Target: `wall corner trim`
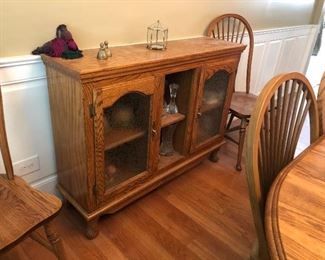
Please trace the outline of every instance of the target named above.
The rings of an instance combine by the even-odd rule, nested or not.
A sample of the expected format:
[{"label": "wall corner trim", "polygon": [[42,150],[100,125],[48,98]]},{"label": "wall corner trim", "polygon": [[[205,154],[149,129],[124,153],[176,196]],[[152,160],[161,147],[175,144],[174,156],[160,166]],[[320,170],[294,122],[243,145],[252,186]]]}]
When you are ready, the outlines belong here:
[{"label": "wall corner trim", "polygon": [[38,63],[42,63],[42,60],[40,56],[38,55],[24,55],[22,56],[4,57],[0,58],[0,69],[10,67],[20,66],[24,65],[28,65]]}]

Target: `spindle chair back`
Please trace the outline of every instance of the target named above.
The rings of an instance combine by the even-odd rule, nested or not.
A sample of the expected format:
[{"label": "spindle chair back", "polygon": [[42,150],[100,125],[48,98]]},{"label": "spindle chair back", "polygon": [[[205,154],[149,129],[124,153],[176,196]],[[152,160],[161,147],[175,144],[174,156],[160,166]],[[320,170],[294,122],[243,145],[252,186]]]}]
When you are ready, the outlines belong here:
[{"label": "spindle chair back", "polygon": [[248,128],[246,148],[246,172],[249,190],[250,199],[258,241],[257,252],[259,259],[268,259],[268,253],[264,229],[264,210],[268,192],[274,180],[280,171],[290,163],[293,159],[300,134],[307,115],[309,114],[311,143],[319,137],[319,127],[317,106],[317,102],[312,88],[308,80],[300,73],[295,72],[280,75],[275,77],[268,82],[259,96],[252,114]]},{"label": "spindle chair back", "polygon": [[207,29],[207,36],[222,40],[238,43],[242,44],[245,34],[247,34],[249,39],[248,44],[248,55],[246,71],[246,93],[248,94],[250,91],[251,67],[253,54],[254,44],[254,37],[252,29],[250,25],[246,19],[240,15],[236,14],[228,13],[230,14],[225,14],[218,17],[211,21]]},{"label": "spindle chair back", "polygon": [[324,73],[319,86],[317,98],[318,105],[319,121],[319,127],[320,135],[323,135],[325,130],[325,71]]}]

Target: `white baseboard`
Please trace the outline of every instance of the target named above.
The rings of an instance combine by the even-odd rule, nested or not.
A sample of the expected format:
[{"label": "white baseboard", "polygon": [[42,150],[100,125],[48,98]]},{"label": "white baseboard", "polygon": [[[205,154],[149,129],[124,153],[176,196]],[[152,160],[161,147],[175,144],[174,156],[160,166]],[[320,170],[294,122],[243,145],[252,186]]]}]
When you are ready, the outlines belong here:
[{"label": "white baseboard", "polygon": [[59,198],[63,197],[61,195],[56,188],[57,180],[57,176],[56,174],[52,174],[52,175],[40,179],[34,182],[30,183],[31,186],[39,190],[47,192],[55,195],[59,197]]}]

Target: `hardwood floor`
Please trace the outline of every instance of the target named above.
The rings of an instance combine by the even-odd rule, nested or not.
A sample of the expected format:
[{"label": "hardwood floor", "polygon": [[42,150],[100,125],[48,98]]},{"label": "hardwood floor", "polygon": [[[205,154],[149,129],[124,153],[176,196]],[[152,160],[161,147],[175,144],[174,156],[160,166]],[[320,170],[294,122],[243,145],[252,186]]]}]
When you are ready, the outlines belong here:
[{"label": "hardwood floor", "polygon": [[[237,147],[232,144],[228,143],[220,150],[220,159],[218,163],[212,163],[206,160],[198,166],[156,190],[115,214],[102,217],[99,223],[100,233],[95,240],[87,240],[83,234],[83,222],[74,209],[65,207],[54,223],[63,240],[67,259],[188,259],[248,259],[255,235],[249,203],[246,179],[244,170],[240,173],[235,170],[236,154]],[[52,254],[30,239],[26,240],[0,257],[2,259],[43,259],[50,260],[56,258]]]}]

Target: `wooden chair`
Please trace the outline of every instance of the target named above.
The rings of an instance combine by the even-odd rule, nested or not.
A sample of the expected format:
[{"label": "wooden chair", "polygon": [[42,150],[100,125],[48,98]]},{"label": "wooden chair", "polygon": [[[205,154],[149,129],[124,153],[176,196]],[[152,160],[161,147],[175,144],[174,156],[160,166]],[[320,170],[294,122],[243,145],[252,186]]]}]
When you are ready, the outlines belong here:
[{"label": "wooden chair", "polygon": [[325,71],[324,73],[319,86],[317,99],[318,105],[319,121],[320,125],[319,129],[320,131],[320,135],[323,135],[325,130]]},{"label": "wooden chair", "polygon": [[[0,174],[0,257],[6,251],[28,236],[37,241],[50,250],[60,259],[64,259],[64,254],[61,240],[57,234],[52,229],[50,222],[60,211],[62,204],[60,200],[54,196],[34,189],[27,185],[25,181],[19,177],[14,175],[12,163],[8,145],[4,119],[1,86],[0,88],[0,148],[6,172],[5,174]],[[41,226],[44,226],[45,233],[48,240],[45,240],[41,234],[35,230]]]},{"label": "wooden chair", "polygon": [[[230,115],[226,130],[226,137],[230,140],[238,144],[238,150],[236,168],[239,172],[242,169],[241,164],[242,155],[245,137],[246,128],[248,124],[252,109],[258,97],[250,93],[251,66],[253,54],[254,40],[253,32],[250,25],[245,18],[237,14],[225,14],[216,18],[208,25],[207,32],[207,36],[222,40],[224,40],[238,43],[242,43],[245,33],[247,33],[249,38],[248,57],[246,71],[246,92],[234,92],[233,95],[230,108]],[[239,130],[239,139],[238,141],[231,137],[228,133]],[[231,127],[234,117],[238,118],[241,124]]]},{"label": "wooden chair", "polygon": [[254,255],[258,259],[267,259],[269,258],[264,229],[264,209],[268,192],[272,183],[280,171],[293,160],[295,151],[300,133],[307,114],[309,112],[311,128],[310,126],[311,143],[319,137],[319,127],[317,106],[317,102],[311,86],[305,76],[296,72],[292,73],[282,74],[271,79],[264,88],[258,98],[251,117],[250,123],[248,127],[246,147],[246,171],[251,205],[258,241]]}]

